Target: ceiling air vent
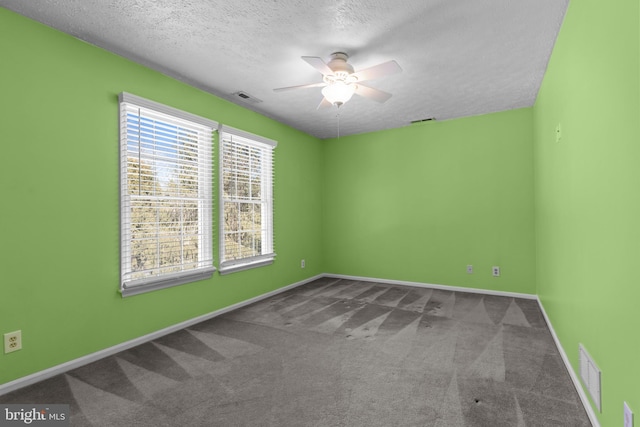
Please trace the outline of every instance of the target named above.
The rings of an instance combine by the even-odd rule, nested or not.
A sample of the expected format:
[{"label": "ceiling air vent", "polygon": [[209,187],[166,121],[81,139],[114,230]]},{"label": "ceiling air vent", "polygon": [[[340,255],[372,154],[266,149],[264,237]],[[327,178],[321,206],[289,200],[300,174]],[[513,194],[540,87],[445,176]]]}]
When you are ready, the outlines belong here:
[{"label": "ceiling air vent", "polygon": [[263,102],[263,101],[251,95],[250,95],[243,91],[239,91],[234,93],[233,92],[232,96],[241,100],[241,101],[255,104]]},{"label": "ceiling air vent", "polygon": [[410,123],[413,124],[425,122],[434,121],[436,120],[435,117],[431,117],[431,118],[420,119],[411,121]]}]

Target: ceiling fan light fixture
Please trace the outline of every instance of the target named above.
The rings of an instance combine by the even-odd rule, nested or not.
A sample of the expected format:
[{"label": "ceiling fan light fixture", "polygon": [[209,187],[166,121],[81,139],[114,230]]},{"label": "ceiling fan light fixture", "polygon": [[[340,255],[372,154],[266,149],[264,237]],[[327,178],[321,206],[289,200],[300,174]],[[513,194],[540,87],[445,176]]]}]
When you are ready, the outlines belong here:
[{"label": "ceiling fan light fixture", "polygon": [[352,65],[347,62],[348,56],[345,52],[334,52],[331,56],[331,60],[327,63],[321,57],[302,56],[303,60],[322,74],[322,82],[273,89],[277,92],[294,89],[322,87],[323,99],[317,108],[333,105],[339,107],[350,100],[355,92],[362,97],[381,103],[386,101],[393,95],[361,83],[401,72],[400,66],[393,60],[360,70],[356,74]]},{"label": "ceiling fan light fixture", "polygon": [[331,104],[335,105],[340,106],[349,101],[355,92],[356,86],[352,84],[347,84],[341,81],[337,81],[333,83],[326,86],[322,89],[322,94]]}]

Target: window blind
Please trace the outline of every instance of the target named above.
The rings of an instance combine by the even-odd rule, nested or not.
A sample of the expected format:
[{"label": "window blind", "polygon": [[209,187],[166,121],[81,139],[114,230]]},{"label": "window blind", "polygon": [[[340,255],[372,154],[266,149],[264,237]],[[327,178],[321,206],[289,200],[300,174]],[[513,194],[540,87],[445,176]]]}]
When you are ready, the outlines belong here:
[{"label": "window blind", "polygon": [[212,249],[212,175],[213,133],[218,126],[215,122],[128,94],[120,94],[121,212],[121,292],[126,296],[210,277],[214,271]]},{"label": "window blind", "polygon": [[274,260],[273,202],[273,150],[277,145],[276,141],[223,125],[220,131],[220,217],[220,273],[227,273],[269,264]]}]

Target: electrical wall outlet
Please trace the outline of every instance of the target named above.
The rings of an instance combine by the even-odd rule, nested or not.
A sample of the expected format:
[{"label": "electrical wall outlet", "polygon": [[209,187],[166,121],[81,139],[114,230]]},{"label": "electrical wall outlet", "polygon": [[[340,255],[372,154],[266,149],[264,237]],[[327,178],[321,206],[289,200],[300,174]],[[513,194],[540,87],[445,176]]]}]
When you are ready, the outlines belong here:
[{"label": "electrical wall outlet", "polygon": [[5,354],[13,352],[21,349],[22,345],[21,330],[16,331],[4,334],[4,350]]},{"label": "electrical wall outlet", "polygon": [[300,264],[303,269],[305,268],[306,264],[304,259],[302,259],[301,262],[301,264]]},{"label": "electrical wall outlet", "polygon": [[500,275],[500,267],[498,266],[493,266],[492,269],[492,275],[495,277],[499,277]]},{"label": "electrical wall outlet", "polygon": [[472,274],[473,272],[473,266],[471,265],[467,265],[466,270],[468,274]]},{"label": "electrical wall outlet", "polygon": [[634,422],[633,421],[633,413],[626,402],[624,402],[624,427],[633,427]]}]

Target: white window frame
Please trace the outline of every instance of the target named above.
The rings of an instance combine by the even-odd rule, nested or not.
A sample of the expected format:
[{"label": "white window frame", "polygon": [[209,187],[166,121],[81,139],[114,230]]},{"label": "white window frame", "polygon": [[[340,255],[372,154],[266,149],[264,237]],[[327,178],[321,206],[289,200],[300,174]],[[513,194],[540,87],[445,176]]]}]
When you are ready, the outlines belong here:
[{"label": "white window frame", "polygon": [[[120,291],[123,297],[130,296],[210,278],[216,270],[213,264],[213,244],[212,221],[213,199],[212,189],[213,175],[213,134],[218,128],[217,122],[124,92],[119,94],[120,128],[120,196],[121,228],[121,270]],[[145,145],[145,156],[152,165],[152,170],[156,173],[156,162],[171,162],[171,155],[147,148],[140,135],[128,132],[128,118],[137,116],[153,119],[158,125],[172,124],[183,130],[188,129],[190,138],[196,135],[197,181],[198,194],[195,198],[190,196],[178,197],[169,195],[147,196],[146,202],[155,204],[156,213],[168,206],[180,208],[180,203],[198,204],[197,235],[198,254],[195,262],[187,262],[183,253],[183,241],[176,242],[181,249],[179,262],[163,268],[172,272],[161,271],[159,254],[154,268],[134,272],[132,262],[132,210],[136,200],[141,198],[130,194],[128,174],[129,156],[129,144]],[[158,218],[156,237],[158,244],[162,241],[160,223]],[[155,135],[151,137],[154,148],[160,140],[160,136]],[[181,216],[179,223],[182,231],[185,223]],[[132,125],[131,130],[140,129],[141,126]],[[183,161],[176,160],[174,164],[184,164]],[[180,240],[185,236],[180,232]]]},{"label": "white window frame", "polygon": [[[220,266],[219,270],[221,275],[272,264],[276,255],[274,251],[273,208],[273,151],[277,145],[277,141],[224,125],[219,128],[219,210],[219,246]],[[226,249],[225,238],[228,233],[237,233],[241,230],[231,230],[225,229],[225,204],[246,202],[246,200],[235,200],[226,196],[224,190],[224,179],[225,170],[224,157],[232,145],[242,145],[253,150],[259,150],[261,162],[261,195],[259,203],[261,208],[261,251],[251,256],[243,257],[226,257]],[[258,203],[253,199],[251,203]]]}]

